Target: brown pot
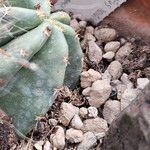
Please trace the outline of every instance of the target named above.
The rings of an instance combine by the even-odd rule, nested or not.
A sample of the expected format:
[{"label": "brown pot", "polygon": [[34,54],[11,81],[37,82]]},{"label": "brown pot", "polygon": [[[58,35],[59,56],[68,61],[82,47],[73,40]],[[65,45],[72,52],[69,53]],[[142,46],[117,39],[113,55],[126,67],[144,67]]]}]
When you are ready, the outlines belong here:
[{"label": "brown pot", "polygon": [[104,20],[104,21],[110,24],[115,28],[120,31],[123,35],[127,36],[132,35],[130,36],[140,37],[143,41],[149,45],[150,45],[150,0],[129,0],[125,3],[108,17]]}]

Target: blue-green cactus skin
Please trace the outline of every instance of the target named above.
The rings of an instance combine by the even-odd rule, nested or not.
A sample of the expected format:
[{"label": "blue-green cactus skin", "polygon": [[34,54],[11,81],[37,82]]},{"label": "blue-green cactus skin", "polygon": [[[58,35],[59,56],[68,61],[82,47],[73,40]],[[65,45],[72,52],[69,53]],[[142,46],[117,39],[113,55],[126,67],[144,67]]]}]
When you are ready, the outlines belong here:
[{"label": "blue-green cactus skin", "polygon": [[[18,10],[29,10],[35,13],[26,14],[25,11],[21,11],[27,15],[20,18],[20,22],[16,25],[26,28],[28,32],[24,32],[20,34],[13,34],[17,37],[14,39],[7,34],[0,43],[1,46],[0,51],[0,108],[4,110],[8,115],[12,117],[13,123],[16,129],[21,133],[26,134],[34,125],[37,117],[44,114],[52,104],[55,98],[55,94],[58,89],[65,85],[71,88],[75,87],[80,75],[81,69],[81,65],[82,51],[80,46],[78,37],[77,37],[75,32],[69,25],[71,19],[70,19],[69,15],[64,12],[59,12],[51,14],[47,13],[50,7],[47,6],[45,2],[40,1],[41,7],[44,11],[45,17],[41,19],[37,14],[37,10],[33,9],[33,5],[36,0],[28,0],[30,5],[27,8],[25,1],[14,0],[13,6],[17,6],[10,8],[15,12],[13,15],[19,16]],[[4,7],[0,7],[0,12],[4,11]],[[14,31],[19,32],[19,29],[13,30]],[[33,19],[33,23],[31,20],[31,17]]]}]

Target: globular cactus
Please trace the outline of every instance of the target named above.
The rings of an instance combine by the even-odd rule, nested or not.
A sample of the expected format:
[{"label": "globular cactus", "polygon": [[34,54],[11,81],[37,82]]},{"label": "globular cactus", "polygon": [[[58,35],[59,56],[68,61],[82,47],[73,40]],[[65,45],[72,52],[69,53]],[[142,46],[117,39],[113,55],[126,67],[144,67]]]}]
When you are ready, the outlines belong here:
[{"label": "globular cactus", "polygon": [[79,41],[74,30],[69,26],[70,20],[69,15],[64,12],[59,12],[51,14],[50,13],[51,6],[49,0],[4,0],[0,6],[0,31],[0,51],[0,106],[12,119],[16,129],[24,134],[31,129],[35,122],[36,117],[45,113],[52,104],[55,98],[55,90],[65,85],[72,88],[76,85],[81,71],[81,65],[82,51],[80,47]]}]

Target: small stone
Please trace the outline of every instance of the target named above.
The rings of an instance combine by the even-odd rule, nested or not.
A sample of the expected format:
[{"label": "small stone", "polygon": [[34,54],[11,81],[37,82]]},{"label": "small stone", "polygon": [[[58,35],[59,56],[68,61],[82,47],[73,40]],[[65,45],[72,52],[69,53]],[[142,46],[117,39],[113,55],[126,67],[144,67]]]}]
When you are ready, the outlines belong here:
[{"label": "small stone", "polygon": [[120,38],[120,44],[123,45],[127,42],[127,40],[123,38]]},{"label": "small stone", "polygon": [[80,115],[75,115],[72,120],[71,122],[71,126],[76,129],[81,129],[83,125],[83,123],[80,117],[78,116]]},{"label": "small stone", "polygon": [[102,118],[97,117],[97,118],[92,119],[88,119],[83,122],[84,126],[83,124],[82,131],[84,132],[88,132],[89,131],[95,133],[97,133],[106,132],[108,129],[107,121]]},{"label": "small stone", "polygon": [[75,114],[79,114],[79,108],[74,106],[70,103],[62,102],[60,109],[60,118],[59,118],[61,123],[65,126],[68,126],[71,120],[75,115]]},{"label": "small stone", "polygon": [[94,33],[96,38],[100,41],[104,42],[108,42],[113,40],[117,37],[117,33],[116,30],[115,30],[111,28],[102,28],[94,31],[96,32]]},{"label": "small stone", "polygon": [[81,21],[79,22],[80,28],[86,28],[87,24],[87,22],[85,21]]},{"label": "small stone", "polygon": [[88,112],[87,108],[83,107],[81,107],[79,113],[79,114],[82,118],[86,118],[88,113]]},{"label": "small stone", "polygon": [[106,53],[103,55],[103,57],[104,59],[111,60],[114,58],[115,54],[115,53],[111,51]]},{"label": "small stone", "polygon": [[90,105],[95,107],[97,108],[101,106],[109,97],[111,92],[111,88],[110,83],[106,80],[98,80],[96,81],[92,84],[92,85],[89,98],[88,97],[88,101]]},{"label": "small stone", "polygon": [[150,82],[148,78],[138,78],[137,81],[137,88],[143,90]]},{"label": "small stone", "polygon": [[118,61],[115,61],[111,62],[111,63],[108,67],[107,69],[110,74],[111,75],[113,80],[117,79],[121,76],[123,69],[121,63]]},{"label": "small stone", "polygon": [[98,111],[96,107],[94,107],[90,106],[88,109],[88,116],[91,117],[96,118],[98,115]]},{"label": "small stone", "polygon": [[70,130],[69,128],[66,132],[66,139],[71,143],[78,143],[82,142],[83,138],[83,132],[81,130],[77,130],[72,128]]},{"label": "small stone", "polygon": [[51,143],[48,141],[46,141],[44,145],[43,150],[52,150]]},{"label": "small stone", "polygon": [[123,83],[119,80],[112,80],[111,83],[111,85],[115,86],[115,87],[120,84]]},{"label": "small stone", "polygon": [[83,95],[85,96],[89,96],[91,88],[92,87],[89,87],[85,88],[82,92]]},{"label": "small stone", "polygon": [[128,87],[129,88],[133,88],[133,84],[129,79],[128,75],[125,73],[123,73],[121,77],[121,79],[122,83]]},{"label": "small stone", "polygon": [[127,88],[127,86],[123,84],[119,84],[116,86],[117,92],[117,98],[120,100],[122,97],[122,95]]},{"label": "small stone", "polygon": [[87,32],[93,35],[94,33],[94,28],[91,26],[87,26],[86,28],[86,32]]},{"label": "small stone", "polygon": [[128,42],[129,43],[127,43],[120,48],[117,52],[115,58],[115,59],[120,61],[124,60],[125,57],[130,56],[128,55],[132,52],[133,46],[132,44]]},{"label": "small stone", "polygon": [[90,33],[86,32],[84,36],[84,40],[87,42],[93,41],[94,43],[96,40],[96,38]]},{"label": "small stone", "polygon": [[83,137],[83,141],[77,146],[77,150],[89,150],[94,146],[97,144],[97,140],[95,135],[91,132],[86,132],[88,133],[85,133]]},{"label": "small stone", "polygon": [[128,106],[129,106],[130,103],[134,100],[135,100],[138,94],[138,91],[135,89],[127,88],[122,95],[121,102],[121,110],[122,110]]},{"label": "small stone", "polygon": [[90,87],[94,81],[101,79],[101,74],[98,72],[92,69],[87,70],[89,71],[85,71],[81,73],[81,79],[80,77],[81,83],[81,87],[83,88]]},{"label": "small stone", "polygon": [[44,143],[44,141],[39,141],[35,143],[34,146],[36,150],[42,150],[42,147]]},{"label": "small stone", "polygon": [[107,80],[110,84],[110,82],[112,78],[112,77],[107,69],[102,75],[102,80]]},{"label": "small stone", "polygon": [[94,41],[90,41],[89,43],[88,52],[88,56],[89,60],[98,64],[102,59],[102,50]]},{"label": "small stone", "polygon": [[115,100],[109,100],[105,103],[104,107],[103,112],[104,119],[108,122],[107,123],[111,124],[114,119],[120,114],[121,110],[121,103],[119,101]]},{"label": "small stone", "polygon": [[104,50],[106,52],[111,52],[109,51],[116,53],[117,51],[120,47],[120,42],[116,41],[113,41],[109,42],[105,45]]},{"label": "small stone", "polygon": [[76,19],[72,19],[70,23],[70,25],[76,32],[80,30],[80,26],[77,20]]},{"label": "small stone", "polygon": [[60,126],[56,126],[57,131],[53,134],[52,133],[50,139],[53,146],[53,147],[57,147],[55,148],[62,150],[64,148],[65,144],[65,136],[64,129]]},{"label": "small stone", "polygon": [[103,139],[101,138],[105,137],[106,133],[105,135],[105,132],[100,132],[102,133],[96,133],[95,135],[97,139],[98,140]]},{"label": "small stone", "polygon": [[58,122],[57,120],[52,118],[53,119],[49,119],[49,124],[52,126],[56,126]]}]

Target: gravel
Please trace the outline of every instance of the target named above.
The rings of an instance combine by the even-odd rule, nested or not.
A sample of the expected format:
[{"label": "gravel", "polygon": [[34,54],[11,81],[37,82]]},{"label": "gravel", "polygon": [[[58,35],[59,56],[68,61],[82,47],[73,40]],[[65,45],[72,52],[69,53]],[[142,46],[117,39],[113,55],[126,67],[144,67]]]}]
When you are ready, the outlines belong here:
[{"label": "gravel", "polygon": [[81,73],[81,78],[80,76],[81,84],[82,89],[83,88],[90,87],[94,81],[101,79],[101,74],[98,72],[92,69],[87,70],[89,71],[85,71]]},{"label": "gravel", "polygon": [[133,49],[133,45],[132,44],[128,42],[129,43],[127,43],[124,45],[117,51],[115,59],[121,61],[124,59],[125,59],[125,57],[129,56]]},{"label": "gravel", "polygon": [[88,106],[88,115],[89,117],[96,118],[98,115],[98,111],[96,107],[94,107],[90,106],[89,108]]},{"label": "gravel", "polygon": [[91,132],[88,132],[84,134],[83,141],[77,146],[77,150],[90,150],[95,144],[96,146],[97,140],[97,139],[95,135]]},{"label": "gravel", "polygon": [[79,114],[79,108],[74,106],[70,103],[63,102],[61,105],[60,112],[60,118],[59,116],[60,121],[64,126],[68,126],[72,118],[77,114]]},{"label": "gravel", "polygon": [[110,83],[106,80],[99,80],[95,81],[92,85],[90,92],[90,96],[88,97],[88,101],[90,105],[98,108],[99,107],[103,104],[104,104],[107,99],[109,98],[111,91],[111,87]]},{"label": "gravel", "polygon": [[112,62],[111,62],[107,69],[110,74],[111,75],[113,80],[118,79],[119,79],[122,74],[122,70],[123,71],[121,63],[118,61],[114,61]]},{"label": "gravel", "polygon": [[72,120],[71,122],[71,126],[76,129],[81,129],[83,125],[83,123],[80,117],[78,116],[80,115],[75,115]]},{"label": "gravel", "polygon": [[66,139],[71,143],[78,143],[82,142],[83,138],[83,132],[80,130],[78,130],[71,128],[67,130],[66,133]]},{"label": "gravel", "polygon": [[112,52],[116,53],[117,51],[120,47],[120,42],[116,41],[112,41],[110,42],[109,42],[105,45],[104,50],[106,52]]},{"label": "gravel", "polygon": [[58,149],[63,150],[65,146],[65,136],[64,129],[60,126],[56,126],[57,131],[53,134],[51,134],[50,139],[51,142],[54,148],[55,147]]},{"label": "gravel", "polygon": [[90,41],[88,44],[88,56],[89,60],[98,64],[102,59],[102,50],[94,41]]},{"label": "gravel", "polygon": [[114,119],[120,114],[121,110],[121,103],[119,101],[115,100],[109,100],[105,103],[104,107],[103,112],[104,119],[108,122],[106,123],[111,124]]},{"label": "gravel", "polygon": [[97,133],[106,132],[108,129],[107,121],[102,118],[98,117],[97,117],[93,119],[88,119],[83,122],[84,126],[83,124],[82,131],[84,132],[88,132],[89,131],[95,133]]},{"label": "gravel", "polygon": [[96,32],[94,34],[97,39],[98,40],[104,42],[108,42],[114,40],[115,40],[116,36],[117,38],[117,34],[116,30],[115,30],[111,28],[102,28],[94,31]]}]

